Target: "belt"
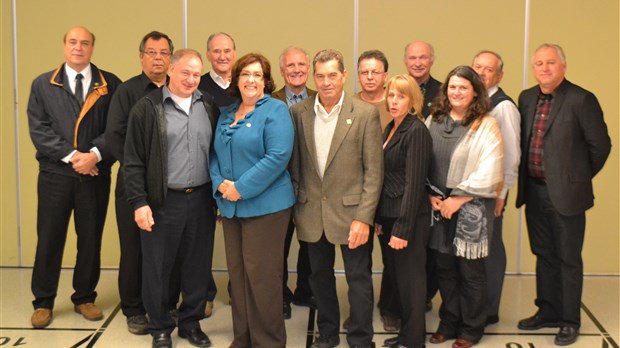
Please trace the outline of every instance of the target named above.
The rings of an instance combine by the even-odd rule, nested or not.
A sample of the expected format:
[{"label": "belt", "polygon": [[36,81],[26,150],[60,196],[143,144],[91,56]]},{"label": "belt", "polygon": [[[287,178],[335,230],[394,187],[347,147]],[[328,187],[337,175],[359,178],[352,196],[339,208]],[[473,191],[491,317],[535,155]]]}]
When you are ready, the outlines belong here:
[{"label": "belt", "polygon": [[177,188],[167,188],[172,191],[177,192],[188,194],[193,192],[205,186],[207,184],[202,184],[204,185],[194,186],[196,187]]}]

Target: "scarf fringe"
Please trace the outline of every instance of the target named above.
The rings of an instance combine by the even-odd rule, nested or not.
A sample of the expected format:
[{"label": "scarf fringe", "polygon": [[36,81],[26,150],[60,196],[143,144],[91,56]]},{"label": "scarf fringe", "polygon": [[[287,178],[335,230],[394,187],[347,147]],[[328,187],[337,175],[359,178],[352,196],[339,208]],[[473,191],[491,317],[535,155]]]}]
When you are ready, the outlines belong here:
[{"label": "scarf fringe", "polygon": [[454,239],[455,252],[456,256],[463,257],[467,259],[475,259],[484,258],[488,256],[488,239],[486,238],[481,239],[479,242],[468,242],[458,238]]}]

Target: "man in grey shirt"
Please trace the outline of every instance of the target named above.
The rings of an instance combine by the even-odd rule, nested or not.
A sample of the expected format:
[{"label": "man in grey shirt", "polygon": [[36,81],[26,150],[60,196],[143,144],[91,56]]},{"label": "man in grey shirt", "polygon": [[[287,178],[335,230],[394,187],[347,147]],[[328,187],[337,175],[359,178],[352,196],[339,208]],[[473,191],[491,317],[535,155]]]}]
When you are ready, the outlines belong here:
[{"label": "man in grey shirt", "polygon": [[172,347],[170,335],[176,325],[166,306],[169,297],[170,279],[176,261],[180,266],[183,301],[179,311],[178,332],[180,337],[187,338],[192,346],[209,347],[211,343],[208,337],[200,328],[199,321],[204,317],[207,289],[212,260],[214,233],[215,205],[212,198],[208,164],[213,132],[219,112],[211,97],[197,90],[202,68],[202,58],[198,52],[190,49],[175,51],[169,70],[169,84],[147,95],[136,104],[130,114],[125,145],[125,177],[128,203],[133,207],[135,220],[140,228],[143,257],[143,302],[149,317],[148,329],[153,337],[153,347]]}]

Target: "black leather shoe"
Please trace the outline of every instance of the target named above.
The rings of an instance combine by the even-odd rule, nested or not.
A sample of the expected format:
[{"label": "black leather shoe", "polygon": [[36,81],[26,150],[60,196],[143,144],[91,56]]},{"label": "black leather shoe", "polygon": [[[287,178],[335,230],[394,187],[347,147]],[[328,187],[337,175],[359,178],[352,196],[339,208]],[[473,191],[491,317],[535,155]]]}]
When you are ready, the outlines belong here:
[{"label": "black leather shoe", "polygon": [[563,346],[568,345],[575,343],[579,335],[579,329],[574,327],[564,326],[560,328],[559,333],[555,336],[554,343],[559,346]]},{"label": "black leather shoe", "polygon": [[489,315],[491,316],[487,316],[485,324],[485,326],[487,326],[495,324],[499,322],[499,319],[498,315]]},{"label": "black leather shoe", "polygon": [[394,336],[396,337],[387,338],[389,339],[384,340],[383,347],[391,347],[394,345],[398,343],[398,336]]},{"label": "black leather shoe", "polygon": [[307,307],[313,309],[317,309],[316,302],[314,298],[314,296],[309,296],[303,297],[299,296],[295,296],[293,300],[293,304],[300,306]]},{"label": "black leather shoe", "polygon": [[339,336],[335,336],[325,337],[320,336],[315,339],[315,340],[310,347],[311,348],[333,348],[338,346],[340,342]]},{"label": "black leather shoe", "polygon": [[211,342],[208,336],[199,328],[195,328],[188,331],[179,331],[178,333],[179,337],[187,339],[190,344],[194,346],[204,348],[211,347]]},{"label": "black leather shoe", "polygon": [[155,334],[153,335],[152,344],[152,348],[172,348],[172,342],[171,337],[169,333],[158,333],[160,334]]},{"label": "black leather shoe", "polygon": [[374,342],[369,343],[371,344],[359,345],[351,345],[350,348],[374,348],[376,347]]},{"label": "black leather shoe", "polygon": [[560,323],[554,320],[549,320],[542,317],[539,312],[533,316],[519,321],[518,328],[522,330],[535,330],[543,328],[555,328],[560,327]]},{"label": "black leather shoe", "polygon": [[284,319],[290,319],[292,315],[292,311],[291,306],[289,303],[285,302],[283,302],[283,311]]}]

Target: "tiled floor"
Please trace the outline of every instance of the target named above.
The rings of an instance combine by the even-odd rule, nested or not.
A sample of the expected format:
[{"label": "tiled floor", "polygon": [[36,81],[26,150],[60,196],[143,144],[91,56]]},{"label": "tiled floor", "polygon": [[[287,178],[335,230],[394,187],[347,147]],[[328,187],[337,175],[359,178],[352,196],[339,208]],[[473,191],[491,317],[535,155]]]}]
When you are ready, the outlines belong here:
[{"label": "tiled floor", "polygon": [[[126,328],[125,318],[119,310],[117,287],[117,272],[112,270],[103,271],[98,289],[99,296],[96,303],[104,310],[105,320],[90,323],[74,312],[69,299],[71,292],[71,270],[63,270],[52,324],[46,330],[32,330],[29,321],[32,311],[30,285],[31,269],[0,268],[0,347],[11,347],[15,346],[52,348],[61,347],[150,347],[150,336],[136,336],[129,333]],[[505,284],[500,315],[500,323],[487,328],[485,336],[476,347],[485,348],[535,348],[554,347],[553,340],[556,329],[545,329],[532,332],[519,331],[516,327],[517,320],[533,314],[534,280],[533,276],[507,276]],[[620,341],[620,277],[586,277],[583,299],[581,337],[571,348],[618,348]],[[228,347],[231,341],[231,318],[227,295],[225,291],[218,293],[213,316],[200,322],[203,329],[210,337],[215,348]],[[306,308],[293,306],[293,318],[286,321],[288,340],[288,347],[301,348],[306,347],[313,334],[315,326],[312,320],[315,314]],[[348,304],[346,300],[346,283],[343,276],[337,276],[343,321],[348,312]],[[383,340],[394,335],[383,331],[378,312],[375,311],[374,324],[377,347],[381,347]],[[436,309],[440,301],[438,296],[434,301],[434,310],[427,314],[427,332],[436,330],[438,320]],[[227,273],[214,273],[219,289],[225,289]],[[191,347],[189,343],[173,334],[174,347]],[[445,348],[451,346],[451,341],[440,345],[427,344],[427,347]],[[378,273],[373,276],[377,295],[380,277]],[[346,339],[342,332],[340,347],[346,347]],[[291,275],[290,284],[294,283],[294,275]]]}]

